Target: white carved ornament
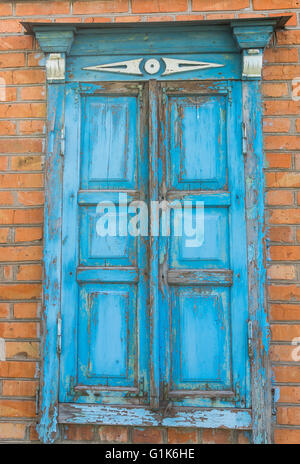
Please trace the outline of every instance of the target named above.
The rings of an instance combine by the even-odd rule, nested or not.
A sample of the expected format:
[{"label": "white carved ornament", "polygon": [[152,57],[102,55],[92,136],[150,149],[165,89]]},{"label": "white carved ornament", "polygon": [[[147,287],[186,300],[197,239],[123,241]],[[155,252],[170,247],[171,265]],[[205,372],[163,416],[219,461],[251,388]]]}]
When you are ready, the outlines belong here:
[{"label": "white carved ornament", "polygon": [[[142,57],[137,59],[130,60],[100,65],[92,66],[81,68],[85,70],[108,72],[123,74],[142,75],[145,73],[152,75],[157,73],[162,69],[161,63],[158,59],[154,58],[147,59],[144,64],[144,72],[142,72],[141,67]],[[164,71],[161,76],[164,76],[179,73],[204,69],[222,67],[225,65],[220,64],[180,59],[162,57],[162,61],[164,62]]]},{"label": "white carved ornament", "polygon": [[244,51],[243,60],[243,77],[252,78],[260,78],[261,76],[263,61],[262,51],[259,49],[249,49]]},{"label": "white carved ornament", "polygon": [[47,58],[46,63],[46,70],[47,80],[51,82],[52,81],[58,81],[65,80],[65,56],[64,54],[56,53],[50,53]]}]

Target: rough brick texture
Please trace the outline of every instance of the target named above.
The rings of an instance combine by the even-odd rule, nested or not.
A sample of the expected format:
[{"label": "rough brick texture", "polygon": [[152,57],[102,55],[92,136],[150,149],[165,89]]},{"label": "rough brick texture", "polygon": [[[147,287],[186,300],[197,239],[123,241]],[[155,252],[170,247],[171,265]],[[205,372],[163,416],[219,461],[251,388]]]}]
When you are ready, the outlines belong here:
[{"label": "rough brick texture", "polygon": [[[37,441],[35,426],[35,396],[39,373],[39,320],[40,316],[43,237],[43,154],[46,104],[45,75],[43,57],[34,39],[25,35],[20,20],[47,22],[112,22],[208,19],[291,15],[286,30],[277,32],[277,40],[265,53],[263,77],[266,187],[266,200],[269,241],[268,300],[272,334],[271,356],[275,379],[281,393],[278,405],[277,421],[274,427],[274,441],[278,443],[300,443],[300,348],[292,345],[292,340],[300,335],[300,102],[300,85],[291,81],[300,77],[300,45],[299,0],[112,0],[10,1],[0,0],[0,77],[6,82],[6,93],[0,104],[0,336],[6,340],[4,361],[0,361],[0,442],[24,442]],[[240,431],[146,428],[100,427],[88,426],[61,426],[60,440],[68,442],[139,443],[249,443],[252,435]]]}]

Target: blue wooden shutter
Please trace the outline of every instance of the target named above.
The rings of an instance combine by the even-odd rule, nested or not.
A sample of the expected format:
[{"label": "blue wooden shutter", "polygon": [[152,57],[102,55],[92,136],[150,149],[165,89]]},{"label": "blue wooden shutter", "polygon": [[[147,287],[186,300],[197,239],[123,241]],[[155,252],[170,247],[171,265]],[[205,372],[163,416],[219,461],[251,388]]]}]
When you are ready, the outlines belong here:
[{"label": "blue wooden shutter", "polygon": [[123,205],[118,205],[120,193],[127,194],[128,202],[138,198],[147,198],[147,126],[145,122],[146,100],[142,98],[144,87],[131,84],[94,86],[67,85],[66,98],[66,133],[67,143],[64,164],[63,196],[62,305],[62,338],[60,400],[64,402],[130,404],[144,404],[148,402],[149,370],[149,356],[146,273],[147,265],[146,245],[143,237],[121,236],[102,236],[97,233],[97,222],[100,218],[96,205],[102,204],[105,212],[105,205],[115,204],[118,230],[118,214]]},{"label": "blue wooden shutter", "polygon": [[172,209],[173,219],[173,233],[169,239],[161,239],[161,272],[163,279],[160,316],[161,320],[161,371],[164,400],[176,406],[232,407],[250,405],[249,371],[247,345],[247,325],[248,313],[246,235],[244,193],[244,164],[242,151],[241,96],[241,83],[181,82],[177,83],[162,83],[162,116],[163,126],[161,142],[164,167],[160,182],[161,197],[191,205],[184,212],[184,219],[196,222],[196,202],[203,202],[204,233],[203,242],[191,243],[191,238],[183,231],[183,236],[175,236],[174,231],[176,208]]}]

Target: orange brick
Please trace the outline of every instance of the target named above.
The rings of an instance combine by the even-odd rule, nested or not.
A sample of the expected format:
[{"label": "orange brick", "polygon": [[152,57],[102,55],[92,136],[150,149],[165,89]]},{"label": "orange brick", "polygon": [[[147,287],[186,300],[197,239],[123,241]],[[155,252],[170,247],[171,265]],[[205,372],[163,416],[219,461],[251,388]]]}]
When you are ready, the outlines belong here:
[{"label": "orange brick", "polygon": [[[12,205],[14,202],[14,197],[12,193],[12,192],[7,191],[3,191],[1,192],[0,193],[0,205]],[[1,223],[1,219],[0,221]]]},{"label": "orange brick", "polygon": [[197,442],[197,432],[198,431],[194,430],[175,428],[169,428],[168,431],[168,443],[171,444],[196,444]]},{"label": "orange brick", "polygon": [[263,83],[262,87],[263,95],[267,97],[280,97],[287,96],[288,92],[288,88],[287,83]]},{"label": "orange brick", "polygon": [[128,0],[102,0],[96,2],[92,1],[74,1],[73,8],[73,14],[82,14],[86,15],[89,14],[97,14],[110,13],[108,14],[117,13],[123,13],[128,12]]},{"label": "orange brick", "polygon": [[300,325],[294,324],[272,324],[271,326],[272,338],[273,341],[290,341],[294,338],[300,336]]},{"label": "orange brick", "polygon": [[11,19],[1,19],[0,24],[0,32],[1,34],[6,33],[18,33],[22,32],[23,28],[19,20]]},{"label": "orange brick", "polygon": [[5,87],[4,91],[4,95],[2,99],[3,102],[13,102],[17,100],[17,91],[16,87]]},{"label": "orange brick", "polygon": [[44,86],[34,86],[32,87],[25,87],[21,88],[21,99],[24,100],[45,100],[46,96],[46,91]]},{"label": "orange brick", "polygon": [[296,232],[296,238],[297,242],[300,242],[300,229],[297,229]]},{"label": "orange brick", "polygon": [[268,234],[270,241],[277,242],[286,242],[288,243],[293,241],[293,231],[291,227],[272,227],[268,230]]},{"label": "orange brick", "polygon": [[8,164],[8,157],[6,156],[0,156],[0,170],[3,171],[7,170]]},{"label": "orange brick", "polygon": [[35,401],[13,400],[4,399],[0,399],[0,415],[4,417],[35,417],[36,412],[36,408]]},{"label": "orange brick", "polygon": [[13,68],[26,66],[25,65],[25,54],[23,53],[7,53],[3,54],[0,54],[0,67],[3,68],[9,68],[13,67]]},{"label": "orange brick", "polygon": [[70,17],[58,17],[54,18],[54,22],[57,23],[80,23],[81,21],[81,17],[76,17],[72,16]]},{"label": "orange brick", "polygon": [[11,265],[5,265],[7,266],[3,266],[3,272],[4,280],[9,281],[13,279],[13,269]]},{"label": "orange brick", "polygon": [[142,17],[137,15],[132,15],[128,16],[119,16],[115,17],[115,22],[118,23],[136,22],[140,22],[142,19]]},{"label": "orange brick", "polygon": [[99,438],[101,442],[112,443],[127,443],[128,441],[128,430],[126,427],[118,426],[101,426],[98,431]]},{"label": "orange brick", "polygon": [[285,285],[273,285],[268,287],[269,295],[271,299],[276,300],[295,301],[299,301],[300,297],[300,288],[295,285],[283,286]]},{"label": "orange brick", "polygon": [[26,1],[26,3],[20,2],[16,3],[16,16],[27,16],[44,15],[69,14],[69,1],[58,1],[36,2],[30,2]]},{"label": "orange brick", "polygon": [[[37,323],[33,322],[0,322],[0,336],[4,338],[37,338]],[[24,299],[27,299],[26,295],[24,295]]]},{"label": "orange brick", "polygon": [[0,51],[23,50],[29,50],[33,48],[33,36],[27,35],[28,36],[22,35],[23,36],[16,35],[18,36],[12,36],[0,37]]},{"label": "orange brick", "polygon": [[253,0],[253,6],[254,10],[274,10],[281,9],[298,8],[299,6],[299,1],[297,0]]},{"label": "orange brick", "polygon": [[37,430],[36,431],[36,426],[34,425],[30,427],[30,440],[33,441],[39,441],[39,438]]},{"label": "orange brick", "polygon": [[[21,69],[23,70],[17,70],[12,72],[12,83],[15,84],[22,84],[20,85],[29,84],[40,84],[45,82],[45,71],[40,69],[32,69],[26,70]],[[33,117],[40,117],[35,114]]]},{"label": "orange brick", "polygon": [[94,431],[94,429],[92,425],[75,425],[71,424],[73,425],[65,425],[64,430],[64,439],[68,440],[81,441],[88,441],[93,439]]},{"label": "orange brick", "polygon": [[42,277],[42,266],[38,264],[31,264],[29,265],[19,265],[17,271],[16,280],[21,281],[29,281],[34,280],[40,281]]},{"label": "orange brick", "polygon": [[287,150],[300,150],[300,140],[299,136],[285,135],[268,135],[264,137],[265,148],[268,150],[282,150],[280,149]]},{"label": "orange brick", "polygon": [[269,267],[268,271],[268,275],[269,279],[288,280],[294,280],[296,277],[296,271],[295,266],[289,265],[280,265],[274,264]]},{"label": "orange brick", "polygon": [[10,229],[8,228],[0,228],[0,243],[6,243],[8,242]]},{"label": "orange brick", "polygon": [[14,317],[18,319],[19,318],[25,319],[28,318],[36,318],[38,315],[38,303],[28,302],[24,302],[20,303],[15,303],[14,306]]},{"label": "orange brick", "polygon": [[40,284],[0,284],[0,298],[6,300],[25,299],[29,299],[40,298],[42,292]]},{"label": "orange brick", "polygon": [[296,429],[289,429],[285,428],[281,429],[280,428],[276,428],[274,432],[274,440],[275,444],[299,444],[300,442],[300,430]]},{"label": "orange brick", "polygon": [[291,366],[273,366],[273,370],[276,382],[289,383],[296,383],[300,382],[300,367],[298,366],[293,366],[291,369]]},{"label": "orange brick", "polygon": [[43,233],[43,232],[41,227],[34,227],[26,228],[18,227],[20,228],[16,228],[15,235],[15,241],[18,242],[25,242],[38,241],[42,239]]},{"label": "orange brick", "polygon": [[31,134],[40,134],[40,135],[45,133],[45,122],[40,120],[28,120],[24,121],[20,121],[19,124],[19,128],[20,134],[30,135]]},{"label": "orange brick", "polygon": [[[294,209],[290,208],[292,209],[278,209],[270,210],[269,221],[272,224],[299,224],[300,220],[299,209]],[[291,249],[290,251],[293,253],[295,251]]]},{"label": "orange brick", "polygon": [[31,67],[45,66],[45,56],[43,53],[39,52],[33,52],[28,54],[28,66]]},{"label": "orange brick", "polygon": [[9,304],[7,303],[0,303],[0,318],[5,318],[9,316]]},{"label": "orange brick", "polygon": [[251,434],[248,432],[239,431],[237,437],[237,444],[251,444]]},{"label": "orange brick", "polygon": [[203,444],[230,444],[232,441],[231,435],[231,431],[229,430],[215,429],[204,429],[202,433],[202,440]]},{"label": "orange brick", "polygon": [[10,16],[12,13],[12,3],[10,2],[6,2],[8,3],[2,3],[0,6],[0,16]]},{"label": "orange brick", "polygon": [[300,30],[281,30],[277,32],[277,44],[280,45],[299,45],[300,43]]},{"label": "orange brick", "polygon": [[39,246],[20,246],[16,247],[10,246],[0,247],[0,261],[27,261],[40,260],[42,257],[42,248]]},{"label": "orange brick", "polygon": [[298,52],[297,48],[267,48],[264,53],[264,61],[267,63],[284,63],[293,62],[297,63],[298,61]]},{"label": "orange brick", "polygon": [[108,23],[112,22],[112,18],[110,17],[97,17],[91,16],[93,17],[84,17],[84,23]]},{"label": "orange brick", "polygon": [[300,407],[278,407],[277,412],[277,423],[281,425],[300,425]]},{"label": "orange brick", "polygon": [[233,13],[225,13],[221,14],[207,14],[206,17],[207,20],[212,20],[227,19],[231,19],[235,18],[235,14]]},{"label": "orange brick", "polygon": [[192,0],[192,11],[210,11],[214,10],[215,11],[220,10],[218,11],[227,10],[232,10],[232,11],[244,9],[249,7],[249,0],[213,0],[215,1],[207,0]]},{"label": "orange brick", "polygon": [[268,101],[264,101],[263,105],[264,107],[264,114],[268,116],[273,115],[298,115],[300,112],[300,102],[298,101],[286,100],[272,100]]},{"label": "orange brick", "polygon": [[24,171],[28,170],[30,171],[41,170],[42,167],[41,162],[41,156],[15,156],[11,158],[11,170],[16,171]]},{"label": "orange brick", "polygon": [[[43,148],[43,140],[38,138],[22,138],[8,139],[2,138],[0,141],[0,153],[38,153],[42,152]],[[22,164],[23,167],[27,164]]]},{"label": "orange brick", "polygon": [[300,320],[300,304],[271,304],[270,307],[270,311],[271,319],[275,321],[283,321],[296,320]]},{"label": "orange brick", "polygon": [[[294,347],[289,344],[290,345],[272,345],[270,348],[270,357],[271,361],[276,362],[293,362],[293,358],[292,356],[294,348]],[[281,403],[281,398],[280,401]]]},{"label": "orange brick", "polygon": [[300,154],[296,154],[294,155],[295,163],[295,168],[296,170],[300,170]]},{"label": "orange brick", "polygon": [[132,436],[132,442],[138,444],[159,444],[163,443],[162,429],[154,428],[147,427],[145,428],[137,428],[133,429]]},{"label": "orange brick", "polygon": [[268,205],[292,205],[294,202],[294,197],[293,192],[289,191],[279,190],[271,190],[273,191],[268,191],[266,195],[266,200]]},{"label": "orange brick", "polygon": [[292,156],[291,154],[283,153],[267,153],[266,155],[267,167],[270,168],[290,168],[291,166]]},{"label": "orange brick", "polygon": [[160,16],[162,15],[158,16],[148,16],[146,17],[146,21],[151,22],[161,22],[174,21],[174,17],[169,15]]},{"label": "orange brick", "polygon": [[187,0],[142,0],[144,1],[138,0],[132,0],[132,13],[161,13],[182,12],[187,11],[188,5]]},{"label": "orange brick", "polygon": [[25,437],[26,428],[25,424],[13,423],[14,422],[10,423],[1,422],[0,425],[0,439],[4,440],[9,439],[24,439]]},{"label": "orange brick", "polygon": [[300,246],[292,246],[276,245],[272,245],[269,250],[271,260],[280,261],[296,261],[300,259]]},{"label": "orange brick", "polygon": [[36,372],[37,368],[37,363],[28,361],[0,361],[0,377],[13,378],[27,378],[31,379],[35,377]]},{"label": "orange brick", "polygon": [[17,193],[18,202],[23,205],[29,206],[34,205],[43,205],[44,201],[44,197],[43,192],[37,191],[27,191],[23,192],[21,191]]},{"label": "orange brick", "polygon": [[36,393],[37,386],[37,382],[33,381],[22,381],[8,380],[4,380],[2,383],[2,395],[5,396],[13,396],[34,397]]},{"label": "orange brick", "polygon": [[264,132],[289,132],[290,126],[290,120],[286,118],[265,118],[263,121],[263,128]]},{"label": "orange brick", "polygon": [[39,344],[36,342],[25,342],[21,341],[17,342],[13,341],[6,341],[6,357],[10,359],[10,358],[21,359],[38,359],[39,357]]},{"label": "orange brick", "polygon": [[[45,117],[46,111],[46,107],[45,103],[17,103],[13,104],[0,104],[0,118],[27,118],[34,117],[36,118],[41,117]],[[18,143],[16,139],[12,142]],[[20,139],[23,140],[25,139]]]},{"label": "orange brick", "polygon": [[279,402],[282,403],[300,403],[300,387],[298,386],[280,386],[280,395]]},{"label": "orange brick", "polygon": [[35,224],[43,222],[43,208],[21,209],[6,209],[8,208],[0,210],[0,224]]},{"label": "orange brick", "polygon": [[12,121],[0,121],[0,135],[14,135],[16,132],[16,123]]},{"label": "orange brick", "polygon": [[284,187],[288,188],[293,187],[299,188],[300,186],[300,173],[278,172],[274,172],[270,173],[266,173],[266,178],[267,186],[273,188]]},{"label": "orange brick", "polygon": [[196,14],[184,14],[182,15],[176,15],[176,20],[179,21],[195,21],[202,20],[204,19],[204,15]]}]

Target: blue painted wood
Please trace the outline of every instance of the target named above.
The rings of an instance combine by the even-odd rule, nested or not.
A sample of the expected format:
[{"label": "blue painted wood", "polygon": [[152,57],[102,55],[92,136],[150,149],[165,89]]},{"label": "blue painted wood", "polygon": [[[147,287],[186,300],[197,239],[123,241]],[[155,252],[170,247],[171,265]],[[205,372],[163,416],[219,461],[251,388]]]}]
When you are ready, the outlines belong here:
[{"label": "blue painted wood", "polygon": [[272,439],[271,420],[271,395],[269,354],[270,332],[267,311],[265,304],[265,285],[266,274],[264,253],[265,245],[264,205],[263,194],[264,190],[262,120],[261,84],[259,80],[244,80],[243,85],[243,97],[244,119],[246,130],[248,135],[246,149],[247,154],[246,161],[246,204],[248,247],[248,262],[249,282],[248,286],[250,319],[252,323],[253,338],[252,343],[253,358],[251,363],[252,377],[253,437],[254,443],[270,443]]},{"label": "blue painted wood", "polygon": [[[240,83],[225,83],[199,86],[195,83],[186,84],[183,96],[179,95],[184,84],[178,83],[169,88],[167,84],[162,84],[165,96],[165,123],[162,131],[164,135],[162,144],[169,148],[165,150],[166,182],[172,200],[189,198],[195,202],[203,200],[204,235],[198,246],[190,246],[189,230],[181,236],[172,235],[160,259],[164,266],[168,263],[168,280],[170,288],[164,287],[165,293],[171,291],[171,298],[164,298],[164,313],[168,314],[171,321],[171,347],[167,346],[161,356],[165,366],[162,370],[165,382],[168,386],[170,398],[174,406],[233,407],[243,407],[251,405],[249,364],[247,350],[247,322],[249,316],[247,298],[247,256],[245,219],[244,163],[241,151],[242,141],[241,121],[242,116],[241,99],[242,95]],[[184,167],[188,165],[184,157],[196,158],[190,171],[189,183],[181,183]],[[174,100],[178,109],[181,100],[193,111],[179,111],[172,117]],[[190,220],[196,217],[195,205],[184,211],[186,219]],[[220,392],[213,399],[200,395],[203,390]],[[210,280],[211,271],[223,272],[222,279],[216,275]],[[223,280],[225,275],[233,275],[228,288],[228,281]],[[209,192],[212,187],[208,181],[211,177],[214,190],[211,198]],[[203,345],[208,347],[202,362]],[[186,395],[175,393],[184,390],[191,393]],[[186,125],[189,136],[183,136]],[[165,331],[168,323],[164,318]],[[225,392],[232,391],[231,397]],[[194,137],[193,133],[201,134]],[[201,115],[202,108],[205,116]]]},{"label": "blue painted wood", "polygon": [[57,324],[60,312],[61,266],[61,257],[60,253],[61,243],[61,236],[60,232],[62,219],[61,211],[62,197],[62,185],[61,181],[63,170],[62,159],[60,155],[61,147],[61,133],[64,117],[64,84],[52,84],[47,87],[49,100],[48,111],[49,131],[46,158],[45,211],[44,239],[46,245],[44,251],[44,270],[45,274],[43,290],[44,306],[42,324],[43,332],[48,335],[44,338],[42,352],[42,378],[40,401],[39,423],[37,427],[40,440],[45,443],[51,443],[57,438],[58,404],[59,360],[56,348],[57,338]]},{"label": "blue painted wood", "polygon": [[251,429],[251,410],[243,409],[245,410],[238,409],[234,410],[218,408],[214,409],[186,410],[174,409],[171,417],[166,417],[163,412],[157,412],[141,407],[124,408],[113,406],[90,405],[68,404],[61,404],[59,407],[59,419],[62,423],[119,425],[130,426],[151,426],[184,427],[219,428],[247,430]]},{"label": "blue painted wood", "polygon": [[226,390],[231,390],[231,363],[230,336],[229,289],[208,287],[188,287],[182,288],[176,287],[172,293],[172,357],[171,390]]},{"label": "blue painted wood", "polygon": [[226,189],[226,161],[227,157],[226,136],[226,100],[225,95],[192,95],[186,96],[169,96],[168,101],[169,125],[173,128],[170,138],[170,151],[171,183],[173,189],[180,190],[208,189],[217,190]]},{"label": "blue painted wood", "polygon": [[[142,75],[118,74],[105,71],[85,70],[86,67],[115,63],[122,61],[143,58],[143,54],[139,55],[134,46],[134,55],[130,54],[122,55],[120,54],[112,56],[108,54],[104,55],[90,56],[74,56],[68,58],[67,63],[67,80],[72,82],[81,81],[89,82],[118,80],[119,81],[141,81],[150,80],[154,78],[166,81],[170,81],[186,79],[189,80],[199,79],[203,80],[214,79],[236,79],[240,78],[241,72],[241,64],[239,54],[216,54],[200,53],[186,54],[177,52],[175,56],[170,54],[164,53],[157,54],[151,53],[146,59],[157,59],[160,63],[160,70],[154,75],[150,74],[145,71],[145,66],[146,58],[143,59],[140,67]],[[162,58],[169,58],[185,59],[218,64],[223,66],[222,67],[194,70],[168,75],[163,75],[165,68]]]},{"label": "blue painted wood", "polygon": [[136,366],[136,345],[135,340],[136,328],[136,286],[120,284],[112,284],[106,285],[99,283],[81,285],[79,301],[78,336],[78,385],[93,385],[109,387],[116,386],[134,386]]},{"label": "blue painted wood", "polygon": [[[147,404],[149,400],[149,324],[147,320],[147,288],[145,284],[145,269],[147,262],[146,244],[139,237],[121,236],[101,236],[98,227],[98,222],[108,205],[117,199],[119,193],[130,194],[118,208],[126,207],[133,190],[143,197],[147,187],[147,154],[144,149],[147,142],[141,97],[134,87],[126,84],[117,92],[110,86],[80,86],[71,84],[66,87],[66,152],[64,162],[64,183],[62,269],[64,280],[62,291],[62,340],[60,390],[60,401],[87,403],[93,402],[108,404]],[[104,200],[104,210],[99,209],[100,200]]]},{"label": "blue painted wood", "polygon": [[[63,328],[59,398],[63,403],[59,420],[67,422],[126,423],[133,425],[193,426],[247,428],[251,426],[249,407],[253,407],[253,436],[256,443],[270,441],[270,408],[268,354],[268,325],[263,303],[263,179],[260,87],[257,81],[243,83],[244,120],[247,129],[246,190],[244,184],[241,150],[241,83],[223,81],[241,77],[241,60],[231,32],[241,48],[265,47],[272,31],[268,22],[240,27],[243,21],[219,26],[219,34],[209,26],[165,26],[153,25],[118,29],[119,38],[112,27],[87,31],[73,25],[44,26],[39,29],[42,49],[48,52],[69,52],[74,34],[76,38],[67,61],[67,78],[73,82],[66,86],[66,150],[63,186],[63,210],[60,201],[62,166],[59,150],[64,98],[63,86],[49,86],[49,117],[52,121],[48,138],[48,177],[46,202],[45,261],[45,321],[44,372],[41,400],[40,438],[44,441],[54,441],[57,421],[58,362],[56,339],[60,299]],[[206,227],[210,232],[201,245],[190,252],[186,244],[188,237],[182,239],[161,237],[148,242],[146,237],[133,241],[99,242],[91,232],[96,222],[96,206],[99,201],[114,201],[119,192],[128,192],[128,199],[176,199],[205,201]],[[149,58],[161,60],[162,56],[225,63],[224,67],[163,76],[163,65],[156,75],[145,74],[145,60]],[[119,76],[116,83],[116,74],[82,70],[86,66],[142,57],[142,76]],[[247,355],[247,327],[248,309],[245,228],[245,192],[248,242],[250,318],[253,324],[252,403],[250,395],[250,370]],[[170,418],[132,405],[148,405],[150,395],[152,408],[172,403]],[[105,324],[114,339],[114,349],[101,360],[93,347],[106,351]],[[201,357],[203,344],[210,347],[211,362],[196,363],[192,360]],[[196,330],[205,324],[213,335],[208,340],[195,338]],[[148,145],[148,124],[147,107],[150,95],[150,145]],[[145,86],[130,81],[150,81],[150,93]],[[77,82],[101,80],[98,85]],[[205,124],[206,131],[190,130]],[[128,409],[114,408],[115,404],[132,407]],[[206,391],[199,390],[207,377]],[[118,134],[121,143],[116,144],[113,135]],[[212,308],[211,313],[199,311],[203,308]],[[101,164],[97,157],[104,148]],[[182,295],[188,295],[186,303],[181,302]],[[191,207],[188,214],[193,218],[195,212]],[[192,412],[184,411],[185,406],[194,408]],[[172,359],[171,346],[177,347]],[[81,345],[77,345],[79,326]],[[105,386],[97,380],[103,375]],[[150,295],[150,318],[147,307]],[[86,385],[78,383],[80,375]],[[215,385],[220,376],[222,385]],[[63,283],[60,297],[59,282]],[[231,365],[224,374],[226,363]],[[147,158],[149,147],[150,165]]]}]

